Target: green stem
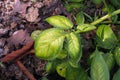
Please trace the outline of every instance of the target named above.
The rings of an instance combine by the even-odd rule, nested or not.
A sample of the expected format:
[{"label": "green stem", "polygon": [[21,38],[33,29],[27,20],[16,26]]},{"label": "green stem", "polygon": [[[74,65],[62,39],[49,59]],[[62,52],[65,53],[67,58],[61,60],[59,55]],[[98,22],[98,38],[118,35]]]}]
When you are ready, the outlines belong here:
[{"label": "green stem", "polygon": [[117,10],[110,14],[108,14],[98,19],[91,23],[91,25],[95,25],[105,20],[106,19],[111,17],[112,16],[116,15],[120,13],[120,9]]},{"label": "green stem", "polygon": [[[98,19],[91,23],[90,24],[90,25],[94,25],[98,24],[106,19],[111,17],[112,16],[116,15],[120,13],[120,9],[119,9],[115,11],[110,14],[109,13],[106,15]],[[79,30],[78,30],[74,32],[77,33],[77,34],[82,32]]]},{"label": "green stem", "polygon": [[110,23],[115,24],[120,24],[120,21],[115,22],[111,21],[104,21],[100,23],[105,24],[112,24]]}]

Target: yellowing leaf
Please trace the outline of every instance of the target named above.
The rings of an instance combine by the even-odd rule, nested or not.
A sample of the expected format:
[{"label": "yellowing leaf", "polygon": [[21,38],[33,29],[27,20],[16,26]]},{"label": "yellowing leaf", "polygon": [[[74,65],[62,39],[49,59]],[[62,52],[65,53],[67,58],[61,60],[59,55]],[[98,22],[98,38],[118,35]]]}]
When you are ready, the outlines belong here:
[{"label": "yellowing leaf", "polygon": [[82,55],[81,49],[80,36],[79,36],[76,34],[72,32],[67,36],[67,48],[69,56],[70,56],[70,61],[69,59],[70,64],[74,65],[75,67],[77,65]]},{"label": "yellowing leaf", "polygon": [[35,40],[42,31],[40,30],[36,30],[32,32],[31,36],[32,40]]},{"label": "yellowing leaf", "polygon": [[67,37],[67,42],[68,46],[67,46],[69,54],[71,58],[75,58],[79,55],[80,51],[81,44],[80,43],[80,37],[76,34],[72,32],[73,33],[70,33]]},{"label": "yellowing leaf", "polygon": [[73,22],[72,24],[71,19],[70,21],[67,17],[58,15],[56,16],[52,16],[47,18],[46,21],[53,26],[58,28],[65,29],[71,29],[73,26]]},{"label": "yellowing leaf", "polygon": [[34,47],[36,56],[43,59],[47,60],[51,60],[56,58],[59,54],[61,51],[63,47],[64,38],[65,32],[64,31],[59,29],[54,28],[52,29],[48,29],[42,32],[38,37],[35,42],[35,46]]},{"label": "yellowing leaf", "polygon": [[63,59],[67,57],[67,51],[64,49],[63,49],[58,56],[57,59]]},{"label": "yellowing leaf", "polygon": [[62,77],[66,77],[66,73],[67,63],[66,62],[62,62],[62,63],[57,65],[56,70],[58,74]]},{"label": "yellowing leaf", "polygon": [[96,27],[90,24],[80,24],[77,26],[77,30],[79,30],[81,32],[86,32],[96,29]]}]

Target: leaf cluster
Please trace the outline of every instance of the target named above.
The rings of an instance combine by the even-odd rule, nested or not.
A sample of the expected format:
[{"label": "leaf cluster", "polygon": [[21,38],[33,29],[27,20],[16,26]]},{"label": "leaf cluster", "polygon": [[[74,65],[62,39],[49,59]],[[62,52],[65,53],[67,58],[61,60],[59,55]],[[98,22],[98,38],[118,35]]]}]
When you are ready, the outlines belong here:
[{"label": "leaf cluster", "polygon": [[[90,23],[86,23],[85,16],[86,14],[83,12],[82,11],[77,13],[75,16],[75,21],[77,22],[73,23],[71,20],[64,16],[60,15],[51,16],[45,19],[46,23],[47,22],[54,27],[43,31],[37,32],[32,34],[32,36],[35,41],[34,50],[35,48],[35,54],[38,58],[43,59],[47,61],[46,67],[46,71],[49,73],[56,71],[60,76],[65,78],[67,80],[111,80],[109,79],[116,80],[120,80],[120,76],[119,78],[120,72],[120,39],[119,37],[108,24],[109,23],[101,23],[105,21],[104,20],[109,18],[111,22],[115,22],[119,21],[117,20],[118,16],[116,15],[120,13],[120,9],[116,10],[117,9],[115,5],[113,4],[111,4],[113,9],[111,11],[108,4],[106,7],[106,3],[112,3],[112,0],[110,2],[103,0],[92,0],[93,3],[98,5],[104,3],[106,10],[104,9],[108,14],[98,19],[93,18],[95,20]],[[84,62],[84,64],[90,65],[86,67],[88,68],[84,68],[82,64],[80,63],[85,60],[83,59],[82,58],[84,53],[82,50],[82,42],[82,38],[81,34],[87,33],[88,32],[93,30],[96,30],[96,35],[94,39],[93,38],[94,42],[93,44],[95,48],[93,52],[88,56],[88,62]],[[67,0],[68,3],[71,2],[79,4],[80,3],[84,1],[85,0]],[[114,75],[115,76],[111,77],[111,70],[114,70],[114,66],[115,68],[117,65],[118,70],[116,71],[114,71]],[[119,3],[119,0],[115,0],[118,1]],[[38,34],[36,35],[35,35],[36,33]]]}]

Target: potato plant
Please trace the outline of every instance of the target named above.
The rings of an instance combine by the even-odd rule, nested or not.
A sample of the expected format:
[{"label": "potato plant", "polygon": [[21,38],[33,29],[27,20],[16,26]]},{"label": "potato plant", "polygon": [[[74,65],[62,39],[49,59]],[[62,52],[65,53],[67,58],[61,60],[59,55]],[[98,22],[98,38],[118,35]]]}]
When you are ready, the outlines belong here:
[{"label": "potato plant", "polygon": [[[119,41],[120,38],[118,38],[109,25],[105,24],[99,24],[103,21],[114,16],[115,16],[120,13],[120,9],[114,11],[112,11],[104,16],[90,23],[87,23],[86,25],[85,20],[83,15],[81,12],[76,15],[76,24],[73,24],[73,22],[71,20],[64,16],[60,15],[51,16],[45,19],[46,23],[47,22],[54,27],[43,31],[37,32],[38,34],[37,38],[35,34],[35,38],[33,35],[33,39],[35,40],[34,50],[35,48],[35,55],[39,58],[47,61],[46,67],[46,71],[49,73],[56,71],[60,76],[65,78],[67,80],[120,80],[120,45]],[[82,38],[81,34],[84,33],[88,32],[95,29],[96,29],[96,36],[94,40],[96,43],[95,47],[96,47],[95,51],[90,55],[89,60],[90,65],[87,69],[83,68],[80,62],[82,59],[84,53],[82,51]],[[118,70],[115,72],[113,77],[111,77],[110,72],[114,67],[116,63],[118,67],[119,66]],[[101,49],[104,49],[108,51],[106,52],[102,51]],[[83,0],[77,0],[79,2]],[[94,1],[96,0],[91,0]],[[71,0],[67,0],[69,1]],[[98,0],[100,1],[102,0]]]}]

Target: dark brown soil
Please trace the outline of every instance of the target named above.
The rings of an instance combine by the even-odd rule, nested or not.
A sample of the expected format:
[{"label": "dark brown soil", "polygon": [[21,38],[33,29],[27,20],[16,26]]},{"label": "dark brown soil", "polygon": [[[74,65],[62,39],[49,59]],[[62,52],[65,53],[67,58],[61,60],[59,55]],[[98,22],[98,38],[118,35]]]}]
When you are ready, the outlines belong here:
[{"label": "dark brown soil", "polygon": [[[30,36],[33,30],[43,30],[51,27],[48,23],[44,22],[44,19],[52,15],[59,15],[61,14],[67,16],[71,16],[65,9],[64,5],[63,7],[63,2],[62,2],[59,0],[37,0],[34,2],[35,0],[1,0],[0,3],[0,59],[1,59],[14,51],[16,51],[20,49],[26,45],[28,43],[32,41],[31,37]],[[45,76],[49,78],[50,80],[64,80],[64,79],[60,77],[55,73],[50,75],[45,72],[45,64],[46,62],[36,58],[34,54],[28,54],[24,56],[23,56],[19,59],[6,60],[6,57],[2,64],[0,64],[0,80],[28,80],[30,79],[29,74],[28,76],[24,73],[25,71],[21,69],[24,69],[19,66],[24,65],[21,67],[25,67],[28,71],[27,74],[30,72],[33,77],[37,80],[41,80],[42,77]],[[14,54],[9,56],[11,56],[15,57],[15,53],[12,53]],[[25,54],[30,51],[28,49],[25,53],[24,51]],[[54,79],[52,79],[51,75],[52,76],[54,76]],[[19,57],[16,54],[17,58]]]}]

